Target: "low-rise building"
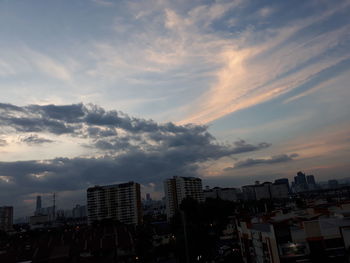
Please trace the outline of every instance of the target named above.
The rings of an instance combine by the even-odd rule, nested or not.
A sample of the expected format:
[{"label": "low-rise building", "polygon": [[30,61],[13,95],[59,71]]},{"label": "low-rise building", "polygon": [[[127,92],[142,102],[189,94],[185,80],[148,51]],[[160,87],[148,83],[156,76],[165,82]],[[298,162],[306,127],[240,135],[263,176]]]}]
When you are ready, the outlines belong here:
[{"label": "low-rise building", "polygon": [[237,221],[237,228],[242,256],[245,263],[262,262],[282,263],[297,262],[347,262],[347,252],[350,247],[350,215],[349,211],[345,211],[329,214],[329,212],[320,213],[317,209],[311,209],[296,211],[287,214],[277,213],[273,216],[268,217],[264,216],[249,220]]}]

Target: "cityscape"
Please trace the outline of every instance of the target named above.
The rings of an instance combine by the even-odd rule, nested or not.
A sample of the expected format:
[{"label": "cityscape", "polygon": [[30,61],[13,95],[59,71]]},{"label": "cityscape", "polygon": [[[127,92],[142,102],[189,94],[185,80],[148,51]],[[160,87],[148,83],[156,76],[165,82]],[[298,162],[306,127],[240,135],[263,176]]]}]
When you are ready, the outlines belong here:
[{"label": "cityscape", "polygon": [[149,192],[141,199],[140,184],[135,182],[91,187],[86,190],[87,204],[77,205],[69,210],[61,210],[55,206],[56,196],[52,196],[52,207],[42,207],[42,196],[37,196],[35,209],[32,215],[20,223],[13,224],[14,207],[8,206],[0,207],[0,230],[2,234],[0,245],[0,262],[199,262],[350,262],[350,183],[341,184],[332,178],[327,184],[319,184],[313,176],[299,171],[290,184],[288,178],[280,178],[272,182],[259,182],[239,188],[203,187],[201,178],[175,176],[164,181],[164,199],[153,201]]},{"label": "cityscape", "polygon": [[0,0],[0,263],[324,263],[350,262],[350,0],[189,0],[55,0]]}]

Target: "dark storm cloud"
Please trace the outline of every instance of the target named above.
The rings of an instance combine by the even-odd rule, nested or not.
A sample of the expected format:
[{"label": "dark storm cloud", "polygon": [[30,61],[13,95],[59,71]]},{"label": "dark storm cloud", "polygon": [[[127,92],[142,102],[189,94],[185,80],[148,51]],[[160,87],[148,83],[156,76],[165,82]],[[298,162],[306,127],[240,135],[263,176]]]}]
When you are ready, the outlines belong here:
[{"label": "dark storm cloud", "polygon": [[40,136],[33,134],[35,135],[30,135],[25,137],[21,139],[21,142],[28,143],[26,144],[33,145],[38,145],[46,143],[51,143],[54,141],[45,138],[39,137]]},{"label": "dark storm cloud", "polygon": [[75,104],[71,105],[65,105],[61,106],[53,105],[46,105],[42,106],[36,105],[31,105],[27,107],[26,107],[28,111],[33,112],[39,113],[41,116],[52,119],[65,121],[69,123],[76,122],[77,120],[85,115],[84,108],[82,104]]},{"label": "dark storm cloud", "polygon": [[[136,133],[167,132],[171,133],[186,132],[189,130],[196,132],[206,131],[207,126],[189,125],[179,126],[172,123],[159,124],[151,120],[130,117],[126,114],[116,111],[107,111],[97,105],[87,104],[89,105],[78,104],[58,106],[56,105],[33,105],[22,107],[9,104],[0,104],[0,126],[5,127],[10,127],[21,132],[48,132],[56,134],[72,133],[76,133],[80,134],[82,129],[82,124],[89,126],[88,135],[98,135],[105,136],[99,133],[106,132],[115,136],[115,127],[129,132]],[[102,131],[98,127],[109,128]]]},{"label": "dark storm cloud", "polygon": [[6,104],[0,104],[0,128],[12,129],[12,132],[29,133],[22,141],[31,144],[39,144],[52,142],[41,135],[47,133],[57,135],[66,134],[64,135],[78,136],[86,141],[84,146],[95,149],[99,152],[100,158],[59,158],[42,161],[32,161],[0,162],[0,199],[9,200],[34,193],[43,193],[81,190],[96,184],[105,184],[133,180],[144,184],[155,183],[160,191],[163,180],[173,175],[192,176],[200,176],[198,172],[199,164],[211,160],[216,160],[238,154],[261,150],[271,146],[267,143],[251,144],[241,140],[228,144],[219,143],[208,131],[208,126],[190,124],[181,126],[171,123],[159,124],[153,121],[130,117],[123,113],[115,111],[106,111],[102,108],[95,105],[87,105],[79,104],[63,106],[48,105],[46,106],[34,105],[22,107]]},{"label": "dark storm cloud", "polygon": [[[3,184],[0,188],[14,189],[31,192],[74,190],[85,188],[91,185],[132,180],[142,183],[147,183],[151,182],[160,183],[166,178],[175,175],[197,175],[197,163],[211,159],[216,159],[239,151],[235,148],[229,149],[227,146],[211,145],[200,147],[189,146],[171,149],[161,148],[149,152],[138,150],[131,151],[116,157],[90,158],[59,158],[51,160],[37,161],[0,162],[0,174],[9,179],[9,183]],[[1,192],[5,194],[6,190]]]},{"label": "dark storm cloud", "polygon": [[258,165],[271,164],[282,163],[292,161],[299,155],[294,153],[295,154],[286,155],[288,154],[282,154],[270,157],[271,158],[265,159],[255,159],[249,158],[245,160],[239,161],[236,163],[235,164],[233,168],[227,168],[224,170],[230,170],[240,168],[252,167]]},{"label": "dark storm cloud", "polygon": [[54,134],[58,134],[73,133],[75,129],[71,126],[65,124],[65,123],[58,121],[45,118],[29,117],[26,116],[24,117],[0,116],[0,125],[4,127],[10,127],[20,132],[49,132]]},{"label": "dark storm cloud", "polygon": [[11,104],[1,103],[0,104],[0,110],[5,111],[16,111],[20,112],[24,110],[22,108]]}]

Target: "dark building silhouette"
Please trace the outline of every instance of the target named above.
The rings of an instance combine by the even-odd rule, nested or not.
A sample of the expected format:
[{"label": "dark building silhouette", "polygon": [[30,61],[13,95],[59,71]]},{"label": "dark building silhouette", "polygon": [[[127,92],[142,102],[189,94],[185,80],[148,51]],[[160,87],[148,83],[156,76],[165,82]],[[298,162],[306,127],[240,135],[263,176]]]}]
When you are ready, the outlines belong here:
[{"label": "dark building silhouette", "polygon": [[331,188],[337,188],[338,186],[338,181],[334,179],[330,180],[328,180],[328,187]]},{"label": "dark building silhouette", "polygon": [[12,229],[13,223],[13,207],[7,206],[2,206],[4,207],[0,207],[0,230],[4,231],[8,231]]},{"label": "dark building silhouette", "polygon": [[281,179],[277,179],[273,182],[276,184],[287,184],[289,187],[289,179],[287,178],[279,178]]},{"label": "dark building silhouette", "polygon": [[298,175],[294,177],[294,181],[296,185],[300,185],[307,184],[306,175],[302,172],[300,171],[296,174]]},{"label": "dark building silhouette", "polygon": [[36,211],[40,210],[42,207],[42,203],[41,196],[37,196],[36,201]]},{"label": "dark building silhouette", "polygon": [[310,185],[315,185],[316,184],[315,180],[314,175],[308,175],[306,176],[307,184]]}]

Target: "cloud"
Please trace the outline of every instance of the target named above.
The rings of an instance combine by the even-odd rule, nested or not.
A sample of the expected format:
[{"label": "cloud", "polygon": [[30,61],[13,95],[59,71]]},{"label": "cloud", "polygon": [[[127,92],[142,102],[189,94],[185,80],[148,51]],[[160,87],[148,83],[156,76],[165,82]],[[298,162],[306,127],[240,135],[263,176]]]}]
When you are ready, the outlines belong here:
[{"label": "cloud", "polygon": [[28,143],[26,144],[33,145],[39,145],[47,143],[52,143],[53,141],[49,139],[39,137],[38,135],[34,134],[35,135],[30,135],[25,137],[21,139],[21,142]]},{"label": "cloud", "polygon": [[72,74],[74,70],[77,65],[77,62],[71,58],[66,58],[62,56],[59,58],[50,54],[46,54],[43,52],[36,49],[30,48],[29,46],[21,45],[22,46],[10,47],[12,48],[5,47],[4,49],[3,60],[0,60],[0,75],[3,75],[5,77],[17,76],[21,75],[24,79],[28,74],[32,74],[34,76],[39,73],[43,76],[57,80],[61,81],[70,82],[73,78]]},{"label": "cloud", "polygon": [[230,170],[234,169],[251,167],[259,165],[268,165],[272,164],[288,162],[293,161],[297,156],[298,158],[298,154],[294,153],[289,155],[285,154],[276,155],[266,159],[255,159],[249,158],[245,160],[239,161],[235,163],[233,168],[225,168],[225,170]]},{"label": "cloud", "polygon": [[102,6],[109,7],[113,6],[114,4],[113,2],[102,0],[93,0],[91,1],[97,4]]},{"label": "cloud", "polygon": [[[349,59],[343,46],[349,43],[348,33],[350,29],[349,24],[344,24],[338,27],[333,27],[323,32],[312,33],[315,28],[323,27],[323,24],[334,18],[334,14],[349,8],[349,2],[343,2],[343,4],[312,15],[304,19],[296,18],[289,23],[274,27],[269,26],[256,28],[248,27],[240,34],[234,38],[221,38],[221,48],[216,49],[216,62],[220,65],[215,72],[216,80],[211,82],[211,87],[194,101],[188,109],[188,116],[179,123],[207,123],[234,112],[260,104],[307,85],[314,78],[320,79],[319,75],[331,68],[337,68],[337,64],[342,64],[342,61]],[[215,44],[215,35],[210,38]],[[316,85],[322,85],[319,81]]]},{"label": "cloud", "polygon": [[79,143],[83,142],[83,146],[93,150],[93,154],[89,156],[79,156],[71,158],[58,158],[43,160],[0,162],[0,173],[6,180],[0,181],[0,197],[7,199],[37,193],[83,190],[91,185],[121,182],[132,180],[145,184],[154,184],[159,191],[163,180],[174,175],[201,176],[198,172],[201,163],[235,155],[263,150],[271,146],[265,142],[254,144],[241,140],[230,143],[220,143],[208,131],[208,126],[191,124],[183,125],[177,125],[173,123],[158,123],[152,120],[132,117],[122,112],[112,110],[108,111],[96,105],[75,104],[71,105],[31,105],[21,107],[9,104],[0,104],[0,129],[8,130],[8,134],[21,134],[22,140],[30,146],[53,142],[45,137],[61,136],[62,140],[72,138],[71,144],[74,144],[75,138],[79,138]]},{"label": "cloud", "polygon": [[7,141],[3,139],[0,139],[0,147],[3,146],[7,145]]},{"label": "cloud", "polygon": [[274,12],[273,8],[268,7],[264,7],[262,8],[258,11],[258,15],[259,15],[264,18],[265,18],[269,16]]}]

